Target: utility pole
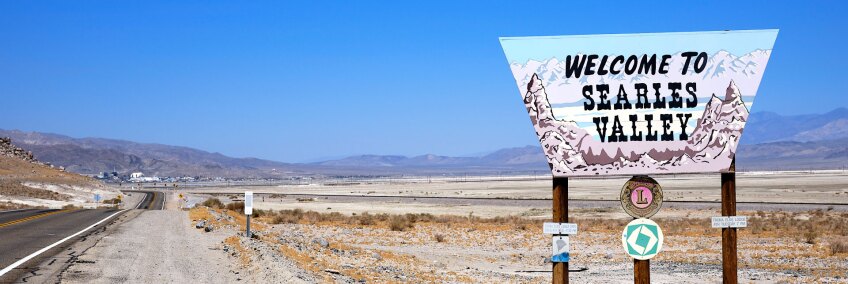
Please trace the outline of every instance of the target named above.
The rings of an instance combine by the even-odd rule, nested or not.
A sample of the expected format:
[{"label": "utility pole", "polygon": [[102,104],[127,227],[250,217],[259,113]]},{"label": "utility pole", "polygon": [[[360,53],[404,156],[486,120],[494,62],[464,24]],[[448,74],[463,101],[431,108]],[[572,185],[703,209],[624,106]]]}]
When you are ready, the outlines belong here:
[{"label": "utility pole", "polygon": [[[552,189],[553,193],[552,192],[553,205],[552,203],[553,219],[554,223],[568,223],[568,177],[558,177],[554,176],[553,179]],[[569,273],[568,262],[553,262],[553,284],[565,284],[569,283]]]},{"label": "utility pole", "polygon": [[[722,256],[723,278],[723,283],[728,284],[734,284],[738,283],[737,268],[737,228],[722,228]],[[722,216],[736,216],[736,192],[735,187],[736,183],[735,174],[735,158],[734,158],[727,172],[721,172],[721,210]]]}]

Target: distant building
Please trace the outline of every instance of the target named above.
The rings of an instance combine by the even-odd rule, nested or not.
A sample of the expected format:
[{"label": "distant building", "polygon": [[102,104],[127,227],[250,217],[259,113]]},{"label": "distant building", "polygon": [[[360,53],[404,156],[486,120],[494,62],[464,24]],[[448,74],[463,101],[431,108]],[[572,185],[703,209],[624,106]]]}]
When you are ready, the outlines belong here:
[{"label": "distant building", "polygon": [[135,173],[131,173],[130,176],[131,179],[141,178],[145,175],[143,173],[139,172],[133,172]]}]

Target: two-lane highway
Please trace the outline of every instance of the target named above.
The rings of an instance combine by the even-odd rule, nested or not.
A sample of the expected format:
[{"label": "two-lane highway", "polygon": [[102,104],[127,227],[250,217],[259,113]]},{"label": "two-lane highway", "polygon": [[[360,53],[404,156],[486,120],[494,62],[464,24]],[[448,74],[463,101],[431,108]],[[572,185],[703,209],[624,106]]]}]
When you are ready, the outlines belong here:
[{"label": "two-lane highway", "polygon": [[165,196],[164,192],[154,191],[122,191],[128,193],[142,193],[146,195],[138,205],[134,208],[138,209],[159,210],[164,210]]},{"label": "two-lane highway", "polygon": [[[25,209],[0,212],[0,283],[14,282],[27,272],[31,271],[43,261],[67,248],[80,239],[86,237],[98,228],[105,226],[126,210],[114,209]],[[144,209],[161,210],[164,206],[165,195],[161,192],[148,191],[140,192],[146,196],[133,208]]]}]

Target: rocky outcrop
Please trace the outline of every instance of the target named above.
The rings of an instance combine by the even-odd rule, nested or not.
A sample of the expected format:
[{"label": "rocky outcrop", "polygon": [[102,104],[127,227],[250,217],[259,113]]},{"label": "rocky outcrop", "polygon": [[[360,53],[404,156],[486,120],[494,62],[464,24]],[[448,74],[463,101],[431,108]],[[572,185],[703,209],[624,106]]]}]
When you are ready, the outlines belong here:
[{"label": "rocky outcrop", "polygon": [[7,137],[2,137],[0,140],[0,156],[4,156],[8,157],[21,159],[30,162],[34,163],[38,163],[31,152],[15,146],[12,143],[11,139]]}]

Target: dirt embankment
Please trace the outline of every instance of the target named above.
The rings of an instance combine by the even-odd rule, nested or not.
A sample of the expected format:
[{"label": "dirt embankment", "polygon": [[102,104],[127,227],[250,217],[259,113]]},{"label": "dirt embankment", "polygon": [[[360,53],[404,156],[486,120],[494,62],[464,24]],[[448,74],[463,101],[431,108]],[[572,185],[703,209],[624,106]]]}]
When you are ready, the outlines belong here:
[{"label": "dirt embankment", "polygon": [[0,209],[7,208],[34,207],[60,207],[66,205],[81,205],[90,201],[95,193],[101,194],[104,198],[114,197],[118,192],[91,178],[72,173],[66,172],[61,169],[37,161],[32,154],[14,146],[8,138],[0,138]]}]

